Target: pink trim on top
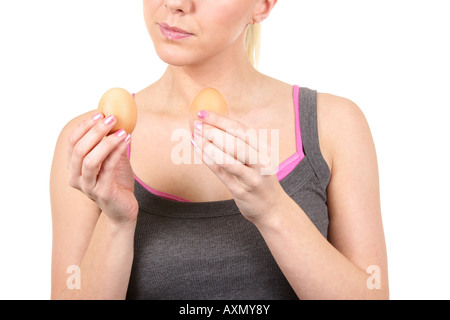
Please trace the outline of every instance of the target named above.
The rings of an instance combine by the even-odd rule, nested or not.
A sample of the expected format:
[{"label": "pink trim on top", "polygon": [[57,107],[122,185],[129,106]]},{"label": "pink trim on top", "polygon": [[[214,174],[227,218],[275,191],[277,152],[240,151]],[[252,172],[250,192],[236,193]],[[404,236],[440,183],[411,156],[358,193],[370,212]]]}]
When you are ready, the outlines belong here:
[{"label": "pink trim on top", "polygon": [[180,197],[156,190],[148,186],[144,183],[135,175],[135,178],[137,182],[141,184],[146,190],[162,198],[180,202],[191,202]]},{"label": "pink trim on top", "polygon": [[[299,111],[299,86],[295,85],[293,89],[294,108],[296,128],[296,153],[284,161],[278,166],[277,171],[277,177],[279,181],[285,178],[303,159],[305,157],[302,146],[302,141],[300,124]],[[190,201],[177,196],[156,190],[147,185],[143,182],[135,175],[134,176],[135,180],[144,188],[151,193],[163,198],[176,201],[183,202],[190,202]],[[130,158],[130,152],[132,146],[128,145],[127,150],[127,157]],[[132,97],[136,96],[133,92]]]},{"label": "pink trim on top", "polygon": [[300,124],[299,105],[299,86],[295,85],[293,89],[294,106],[296,129],[296,153],[284,161],[278,166],[277,173],[277,177],[280,182],[283,179],[303,160],[304,156],[302,145],[302,141]]},{"label": "pink trim on top", "polygon": [[[176,201],[183,202],[191,202],[180,197],[163,192],[154,189],[147,185],[143,182],[135,175],[134,176],[135,180],[144,188],[151,193],[163,198]],[[129,144],[127,150],[127,156],[129,160],[130,158],[130,152],[131,148]]]},{"label": "pink trim on top", "polygon": [[[135,180],[143,187],[148,191],[151,193],[163,198],[176,201],[183,202],[191,202],[180,197],[163,192],[154,189],[147,185],[143,182],[135,175],[134,176]],[[128,159],[130,159],[130,155],[131,147],[132,146],[128,145],[127,150],[127,155]],[[135,97],[135,93],[132,93],[133,98]]]}]

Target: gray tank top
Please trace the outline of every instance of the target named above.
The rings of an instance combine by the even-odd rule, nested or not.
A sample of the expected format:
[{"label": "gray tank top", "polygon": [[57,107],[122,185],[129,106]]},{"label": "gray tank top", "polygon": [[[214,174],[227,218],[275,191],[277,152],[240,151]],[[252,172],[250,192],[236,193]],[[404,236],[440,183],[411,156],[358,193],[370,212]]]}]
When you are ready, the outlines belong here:
[{"label": "gray tank top", "polygon": [[[136,181],[135,186],[135,194],[139,204],[139,211],[134,242],[134,257],[127,295],[127,299],[204,299],[208,300],[221,299],[273,300],[290,299],[298,299],[281,271],[256,227],[242,216],[234,200],[207,202],[180,202],[163,198],[151,193]],[[330,171],[321,153],[319,146],[317,122],[317,92],[301,86],[299,93],[299,108],[301,133],[305,157],[280,183],[286,192],[304,211],[325,238],[329,223],[326,192],[330,179]]]}]

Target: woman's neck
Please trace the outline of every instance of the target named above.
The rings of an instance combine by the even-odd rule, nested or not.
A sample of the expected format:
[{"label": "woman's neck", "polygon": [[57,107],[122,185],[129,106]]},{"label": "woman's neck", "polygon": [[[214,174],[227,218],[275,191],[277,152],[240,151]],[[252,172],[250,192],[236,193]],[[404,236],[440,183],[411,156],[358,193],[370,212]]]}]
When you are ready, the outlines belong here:
[{"label": "woman's neck", "polygon": [[255,89],[265,76],[258,72],[251,64],[245,54],[231,63],[225,59],[220,60],[216,59],[196,65],[182,66],[181,67],[169,65],[162,77],[157,83],[160,93],[165,92],[171,113],[175,112],[179,114],[187,113],[191,102],[197,93],[202,89],[206,87],[213,87],[219,90],[225,97],[229,105],[230,113],[243,112],[247,111],[242,109],[245,104],[245,98],[250,98],[255,91]]}]

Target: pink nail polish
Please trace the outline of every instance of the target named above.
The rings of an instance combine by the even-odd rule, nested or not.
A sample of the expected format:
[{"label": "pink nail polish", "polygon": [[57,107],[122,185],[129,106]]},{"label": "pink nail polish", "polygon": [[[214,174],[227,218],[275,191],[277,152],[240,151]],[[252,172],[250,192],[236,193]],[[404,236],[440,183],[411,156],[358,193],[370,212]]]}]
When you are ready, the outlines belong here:
[{"label": "pink nail polish", "polygon": [[124,142],[128,142],[131,138],[131,134],[128,134],[124,141]]},{"label": "pink nail polish", "polygon": [[125,130],[123,129],[118,130],[116,133],[115,133],[117,137],[121,137],[126,134]]},{"label": "pink nail polish", "polygon": [[98,114],[94,115],[92,119],[95,121],[96,121],[102,118],[103,116],[103,114],[101,113],[96,113]]},{"label": "pink nail polish", "polygon": [[112,115],[109,116],[109,118],[108,116],[104,122],[106,125],[110,125],[111,124],[115,121],[115,117]]},{"label": "pink nail polish", "polygon": [[201,132],[202,130],[202,123],[198,121],[194,121],[194,127],[196,131]]},{"label": "pink nail polish", "polygon": [[197,112],[199,113],[197,114],[200,119],[206,119],[208,115],[209,114],[205,111],[199,111],[201,112]]},{"label": "pink nail polish", "polygon": [[194,137],[190,139],[191,143],[195,150],[196,149],[200,149],[196,142],[193,140],[195,140]]},{"label": "pink nail polish", "polygon": [[193,135],[194,140],[198,139],[200,136],[197,132],[194,132]]}]

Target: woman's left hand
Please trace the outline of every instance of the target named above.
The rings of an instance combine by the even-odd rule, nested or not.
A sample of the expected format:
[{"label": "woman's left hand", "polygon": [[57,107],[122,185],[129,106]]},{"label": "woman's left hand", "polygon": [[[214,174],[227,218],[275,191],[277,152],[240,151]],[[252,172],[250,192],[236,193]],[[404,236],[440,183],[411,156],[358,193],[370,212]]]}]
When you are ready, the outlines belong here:
[{"label": "woman's left hand", "polygon": [[199,121],[194,121],[193,144],[195,152],[201,157],[203,161],[224,184],[231,192],[238,207],[245,218],[255,224],[267,223],[278,212],[287,196],[280,184],[276,175],[278,152],[277,148],[272,148],[267,142],[267,137],[260,137],[259,133],[269,132],[269,130],[258,131],[254,129],[250,129],[237,121],[224,117],[211,111],[201,111],[198,115]]}]

